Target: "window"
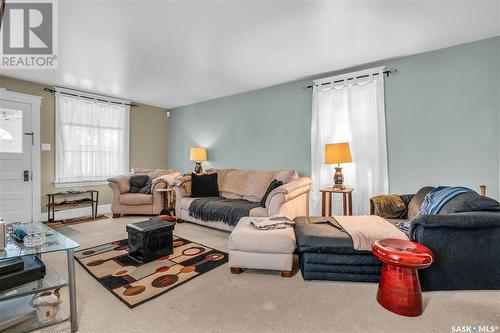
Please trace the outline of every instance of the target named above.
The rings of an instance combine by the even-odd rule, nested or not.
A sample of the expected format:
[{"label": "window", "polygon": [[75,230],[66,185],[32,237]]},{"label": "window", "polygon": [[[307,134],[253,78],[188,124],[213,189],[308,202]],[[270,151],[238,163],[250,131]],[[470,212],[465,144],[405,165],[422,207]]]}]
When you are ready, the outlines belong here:
[{"label": "window", "polygon": [[369,198],[375,195],[388,193],[388,178],[384,94],[384,68],[380,67],[364,71],[337,76],[314,81],[311,136],[311,170],[312,180],[311,203],[311,214],[318,214],[320,209],[319,188],[332,186],[333,169],[334,165],[326,165],[324,161],[325,145],[332,143],[349,142],[353,163],[342,164],[346,187],[353,187],[353,210],[355,215],[369,214]]},{"label": "window", "polygon": [[129,165],[129,105],[124,101],[103,101],[105,97],[64,90],[57,88],[56,93],[56,176],[55,183],[63,187],[65,183],[72,183],[68,186],[78,183],[104,182],[108,177],[128,172]]},{"label": "window", "polygon": [[0,108],[0,153],[23,153],[23,115],[21,110],[16,110],[4,108]]}]

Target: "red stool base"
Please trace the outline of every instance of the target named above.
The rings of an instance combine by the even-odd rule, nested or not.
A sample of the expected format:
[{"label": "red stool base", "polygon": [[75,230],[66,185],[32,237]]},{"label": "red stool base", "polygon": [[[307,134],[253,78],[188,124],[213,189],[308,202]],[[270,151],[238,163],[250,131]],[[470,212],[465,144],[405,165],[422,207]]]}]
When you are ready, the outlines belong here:
[{"label": "red stool base", "polygon": [[414,317],[421,315],[423,313],[422,302],[422,295],[417,273],[417,269],[400,267],[385,263],[382,267],[377,295],[377,299],[378,303],[388,310],[397,314],[405,316]]}]

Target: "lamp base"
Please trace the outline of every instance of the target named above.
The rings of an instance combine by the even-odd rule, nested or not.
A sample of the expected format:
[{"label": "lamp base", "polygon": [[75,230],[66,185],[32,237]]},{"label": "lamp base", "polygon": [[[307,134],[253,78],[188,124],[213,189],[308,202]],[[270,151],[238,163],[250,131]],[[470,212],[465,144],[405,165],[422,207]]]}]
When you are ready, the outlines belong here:
[{"label": "lamp base", "polygon": [[339,167],[335,167],[335,173],[333,179],[333,188],[344,189],[345,189],[344,182],[344,178],[342,172],[342,167],[338,166]]},{"label": "lamp base", "polygon": [[203,173],[203,169],[201,163],[202,162],[196,162],[194,171],[195,171],[196,174],[200,174]]}]

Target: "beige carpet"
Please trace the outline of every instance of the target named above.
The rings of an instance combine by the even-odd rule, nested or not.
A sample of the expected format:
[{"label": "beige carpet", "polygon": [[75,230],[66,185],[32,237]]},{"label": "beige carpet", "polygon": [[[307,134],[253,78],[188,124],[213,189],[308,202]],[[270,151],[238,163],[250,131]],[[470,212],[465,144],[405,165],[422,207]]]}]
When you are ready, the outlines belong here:
[{"label": "beige carpet", "polygon": [[[500,291],[429,292],[424,294],[425,311],[422,316],[415,318],[402,317],[386,311],[376,301],[377,284],[363,283],[304,281],[299,271],[290,279],[281,278],[279,273],[262,271],[247,271],[239,275],[231,275],[226,264],[160,297],[131,310],[107,291],[76,263],[79,332],[299,332],[452,332],[452,325],[487,325],[500,326]],[[74,225],[62,230],[84,248],[126,237],[125,224],[144,219],[139,217],[124,217]],[[226,252],[228,233],[186,223],[176,225],[175,234]],[[65,256],[61,254],[51,254],[44,257],[46,262],[61,272],[65,272]],[[48,329],[43,332],[69,332],[69,322]],[[65,297],[64,308],[69,305]]]}]

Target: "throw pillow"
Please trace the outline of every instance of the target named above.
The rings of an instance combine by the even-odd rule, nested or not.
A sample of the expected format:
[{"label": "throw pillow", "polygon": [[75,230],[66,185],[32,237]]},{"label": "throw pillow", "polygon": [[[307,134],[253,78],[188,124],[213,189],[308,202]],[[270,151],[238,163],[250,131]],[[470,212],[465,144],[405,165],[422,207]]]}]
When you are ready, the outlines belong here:
[{"label": "throw pillow", "polygon": [[283,182],[276,179],[274,179],[269,185],[263,197],[262,198],[260,203],[261,207],[266,208],[266,206],[265,206],[267,198],[271,191],[280,186],[283,185]]},{"label": "throw pillow", "polygon": [[438,214],[448,214],[461,212],[478,211],[500,211],[500,203],[494,199],[484,196],[482,196],[475,192],[466,193],[460,194],[448,201],[440,210]]},{"label": "throw pillow", "polygon": [[410,202],[408,206],[408,219],[411,220],[415,217],[421,208],[422,204],[424,201],[426,195],[431,192],[434,188],[429,186],[428,187],[424,187],[419,190],[413,197]]},{"label": "throw pillow", "polygon": [[141,189],[145,187],[150,180],[148,175],[132,175],[129,180],[130,188],[130,193],[140,193]]},{"label": "throw pillow", "polygon": [[144,186],[137,192],[144,194],[151,194],[151,191],[152,181],[150,180],[149,179],[145,186]]},{"label": "throw pillow", "polygon": [[191,197],[219,197],[219,192],[217,178],[217,173],[205,174],[198,175],[192,172],[191,177],[192,182],[191,193]]}]

